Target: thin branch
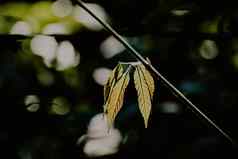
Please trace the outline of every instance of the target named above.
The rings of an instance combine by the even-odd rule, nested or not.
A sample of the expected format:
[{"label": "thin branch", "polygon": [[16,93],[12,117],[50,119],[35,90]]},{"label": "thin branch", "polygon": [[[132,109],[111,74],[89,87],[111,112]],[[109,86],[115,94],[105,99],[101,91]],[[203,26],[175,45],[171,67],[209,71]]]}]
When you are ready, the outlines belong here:
[{"label": "thin branch", "polygon": [[136,50],[119,34],[108,24],[102,20],[97,16],[80,0],[78,0],[78,5],[84,9],[86,11],[102,25],[103,25],[106,30],[108,31],[120,42],[129,50],[132,55],[133,55],[151,71],[158,79],[162,81],[164,85],[170,89],[175,96],[183,102],[195,113],[204,119],[207,123],[213,127],[223,136],[228,140],[234,145],[236,145],[232,138],[223,130],[217,125],[207,116],[196,106],[173,85],[162,75],[159,73],[160,72],[144,58],[140,55],[140,53]]}]

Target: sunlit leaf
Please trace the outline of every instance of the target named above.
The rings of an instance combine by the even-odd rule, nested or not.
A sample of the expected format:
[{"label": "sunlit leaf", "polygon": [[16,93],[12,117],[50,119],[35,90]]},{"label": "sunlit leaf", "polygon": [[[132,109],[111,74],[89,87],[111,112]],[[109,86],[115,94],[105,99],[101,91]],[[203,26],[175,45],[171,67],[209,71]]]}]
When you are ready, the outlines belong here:
[{"label": "sunlit leaf", "polygon": [[128,85],[130,77],[129,75],[129,71],[126,71],[121,77],[118,81],[116,81],[115,85],[112,89],[112,86],[111,89],[110,94],[106,102],[105,107],[107,118],[109,126],[111,126],[112,125],[114,121],[116,116],[120,110],[123,104],[125,90]]},{"label": "sunlit leaf", "polygon": [[145,68],[145,66],[141,64],[142,65],[138,65],[139,69],[140,67],[140,71],[141,71],[147,85],[150,93],[151,100],[153,99],[153,95],[155,88],[155,86],[153,78],[149,71]]},{"label": "sunlit leaf", "polygon": [[141,64],[141,65],[136,66],[134,74],[134,79],[135,87],[137,91],[139,108],[141,112],[144,119],[145,127],[147,127],[148,123],[149,116],[151,111],[151,105],[154,91],[155,85],[154,87],[154,82],[153,78],[149,72],[150,71],[147,71],[145,67]]}]

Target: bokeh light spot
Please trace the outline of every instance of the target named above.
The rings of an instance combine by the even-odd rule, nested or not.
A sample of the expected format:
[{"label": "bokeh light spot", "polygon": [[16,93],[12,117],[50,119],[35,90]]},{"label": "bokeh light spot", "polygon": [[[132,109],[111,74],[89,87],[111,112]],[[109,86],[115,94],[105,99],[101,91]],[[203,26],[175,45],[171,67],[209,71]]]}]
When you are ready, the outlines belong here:
[{"label": "bokeh light spot", "polygon": [[31,35],[32,33],[32,29],[31,25],[27,22],[23,21],[19,21],[15,23],[12,27],[10,31],[10,34],[25,35]]},{"label": "bokeh light spot", "polygon": [[40,100],[37,95],[27,95],[24,100],[24,104],[28,107],[26,109],[30,112],[34,112],[38,111],[38,110],[40,107]]},{"label": "bokeh light spot", "polygon": [[93,74],[93,78],[97,84],[102,85],[102,86],[105,85],[108,79],[110,74],[112,71],[111,69],[105,68],[101,67],[103,68],[98,68],[94,70]]},{"label": "bokeh light spot", "polygon": [[55,16],[63,18],[61,17],[64,17],[68,16],[72,13],[73,7],[72,2],[69,0],[59,0],[55,1],[52,5],[52,11]]},{"label": "bokeh light spot", "polygon": [[[81,23],[87,28],[94,31],[99,31],[103,29],[103,26],[99,23],[90,15],[83,9],[78,6],[75,6],[73,13],[73,16],[76,21]],[[85,3],[86,6],[95,14],[104,21],[108,21],[108,17],[105,11],[102,7],[97,4],[89,3]]]},{"label": "bokeh light spot", "polygon": [[45,64],[49,65],[55,57],[56,49],[58,45],[57,42],[54,37],[43,35],[36,35],[31,41],[31,49],[34,54],[39,56],[43,58],[45,63]]},{"label": "bokeh light spot", "polygon": [[189,13],[189,10],[183,9],[179,10],[172,10],[171,13],[176,16],[183,16]]},{"label": "bokeh light spot", "polygon": [[100,51],[101,51],[103,56],[105,56],[103,57],[107,59],[111,58],[116,55],[124,51],[125,49],[125,47],[116,39],[112,36],[109,37],[101,43],[100,47]]},{"label": "bokeh light spot", "polygon": [[217,46],[215,42],[216,41],[208,40],[204,40],[201,45],[199,49],[199,50],[201,57],[203,57],[205,59],[209,60],[213,59],[218,55],[219,51]]},{"label": "bokeh light spot", "polygon": [[69,113],[70,111],[70,107],[68,101],[63,97],[57,97],[53,99],[51,109],[51,113],[59,115],[65,115]]},{"label": "bokeh light spot", "polygon": [[42,33],[45,34],[49,35],[58,34],[70,34],[70,31],[65,24],[61,23],[49,23],[51,24],[47,24],[43,29]]},{"label": "bokeh light spot", "polygon": [[171,101],[167,101],[160,104],[160,110],[162,113],[171,114],[176,114],[180,112],[180,106],[176,103]]},{"label": "bokeh light spot", "polygon": [[79,138],[77,142],[78,145],[82,143],[82,142],[86,140],[83,150],[86,155],[90,157],[96,157],[114,154],[115,153],[117,152],[119,148],[119,144],[120,144],[122,140],[122,136],[119,130],[115,128],[112,126],[109,128],[105,114],[100,113],[94,116],[90,121],[88,128],[87,134],[84,135]]},{"label": "bokeh light spot", "polygon": [[57,63],[57,70],[61,71],[69,68],[74,67],[78,65],[80,61],[80,58],[79,53],[76,54],[75,50],[72,44],[68,41],[62,41],[57,49],[56,57]]}]

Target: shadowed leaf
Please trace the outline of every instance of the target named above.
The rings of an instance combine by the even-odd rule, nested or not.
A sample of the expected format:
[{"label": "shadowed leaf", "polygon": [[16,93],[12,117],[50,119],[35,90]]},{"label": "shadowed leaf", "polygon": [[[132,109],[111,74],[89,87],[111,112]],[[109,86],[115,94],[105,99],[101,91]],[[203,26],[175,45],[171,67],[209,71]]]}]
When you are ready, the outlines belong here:
[{"label": "shadowed leaf", "polygon": [[122,64],[118,64],[113,70],[110,75],[105,86],[104,87],[104,102],[105,104],[109,96],[111,90],[114,86],[115,84],[119,79],[122,75],[123,73],[123,69],[121,65]]},{"label": "shadowed leaf", "polygon": [[129,75],[129,71],[126,71],[121,77],[115,84],[113,88],[111,86],[110,94],[107,100],[105,105],[105,109],[107,117],[108,122],[110,126],[111,126],[114,121],[116,116],[120,110],[123,104],[125,90],[128,85],[130,77]]}]

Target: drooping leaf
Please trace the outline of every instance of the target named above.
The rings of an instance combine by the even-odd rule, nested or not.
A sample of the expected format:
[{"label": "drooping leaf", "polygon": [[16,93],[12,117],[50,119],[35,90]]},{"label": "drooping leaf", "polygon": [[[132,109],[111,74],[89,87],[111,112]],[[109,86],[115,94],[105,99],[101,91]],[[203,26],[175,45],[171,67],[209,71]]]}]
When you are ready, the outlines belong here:
[{"label": "drooping leaf", "polygon": [[110,94],[106,102],[105,107],[107,119],[110,126],[112,125],[114,121],[116,116],[120,110],[123,104],[125,90],[128,85],[130,77],[129,75],[129,71],[126,71],[119,79],[115,84],[113,88],[111,88]]},{"label": "drooping leaf", "polygon": [[123,73],[123,69],[121,65],[122,64],[118,64],[113,70],[110,75],[105,86],[104,87],[104,104],[105,104],[109,96],[110,92],[110,91],[114,86],[115,84],[119,79],[122,75]]},{"label": "drooping leaf", "polygon": [[151,100],[153,99],[154,89],[155,91],[155,86],[153,78],[149,71],[145,68],[145,66],[141,64],[142,65],[138,65],[138,66],[140,69],[140,70],[142,73],[143,78],[144,78],[147,85],[149,89]]},{"label": "drooping leaf", "polygon": [[136,66],[134,74],[134,79],[135,87],[137,91],[138,99],[138,103],[140,111],[144,119],[145,126],[146,128],[148,124],[148,120],[151,112],[151,108],[154,90],[155,86],[154,87],[154,82],[153,78],[149,72],[150,71],[147,71],[145,67],[141,64]]}]

